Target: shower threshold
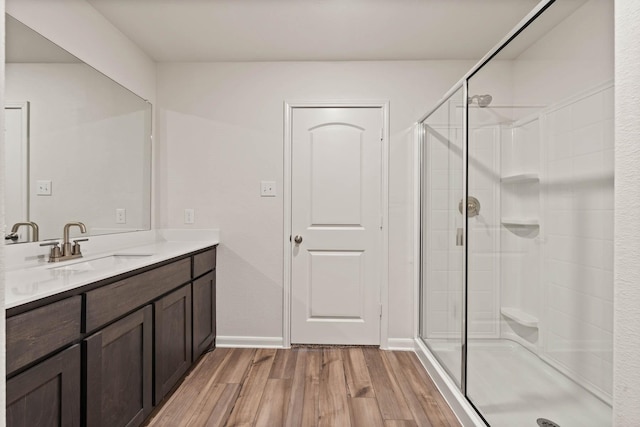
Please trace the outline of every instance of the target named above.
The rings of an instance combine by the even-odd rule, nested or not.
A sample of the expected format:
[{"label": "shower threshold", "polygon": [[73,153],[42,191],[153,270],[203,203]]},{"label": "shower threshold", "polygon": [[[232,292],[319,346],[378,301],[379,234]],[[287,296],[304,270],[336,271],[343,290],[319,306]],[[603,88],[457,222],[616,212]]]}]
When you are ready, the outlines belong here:
[{"label": "shower threshold", "polygon": [[[468,398],[492,427],[537,425],[537,419],[551,420],[560,427],[601,427],[610,426],[612,410],[609,405],[520,345],[510,340],[496,339],[498,340],[473,340],[468,343],[467,394]],[[460,371],[460,344],[449,341],[427,339],[425,341],[433,354],[450,373]]]}]

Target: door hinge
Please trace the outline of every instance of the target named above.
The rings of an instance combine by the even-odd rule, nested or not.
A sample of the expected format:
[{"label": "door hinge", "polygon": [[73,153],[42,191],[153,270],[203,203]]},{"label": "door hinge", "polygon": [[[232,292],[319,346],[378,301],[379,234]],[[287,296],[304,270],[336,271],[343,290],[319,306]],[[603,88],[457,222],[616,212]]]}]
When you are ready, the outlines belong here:
[{"label": "door hinge", "polygon": [[383,141],[384,137],[384,128],[381,128],[380,133],[380,141]]},{"label": "door hinge", "polygon": [[379,304],[379,317],[382,317],[383,312],[383,308],[382,304]]},{"label": "door hinge", "polygon": [[379,226],[382,231],[384,223],[384,218],[381,214],[380,216],[380,224]]}]

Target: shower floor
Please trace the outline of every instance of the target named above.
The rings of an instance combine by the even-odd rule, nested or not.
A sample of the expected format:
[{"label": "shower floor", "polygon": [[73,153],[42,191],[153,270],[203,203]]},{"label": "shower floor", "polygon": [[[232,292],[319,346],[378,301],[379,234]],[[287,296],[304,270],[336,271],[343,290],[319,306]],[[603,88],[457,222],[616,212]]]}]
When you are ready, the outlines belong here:
[{"label": "shower floor", "polygon": [[[512,426],[537,427],[537,418],[545,418],[554,422],[561,427],[602,427],[611,425],[611,407],[579,385],[518,344],[507,340],[477,340],[469,343],[467,395],[492,427]],[[460,372],[460,346],[449,342],[434,340],[425,340],[433,353],[450,372]]]}]

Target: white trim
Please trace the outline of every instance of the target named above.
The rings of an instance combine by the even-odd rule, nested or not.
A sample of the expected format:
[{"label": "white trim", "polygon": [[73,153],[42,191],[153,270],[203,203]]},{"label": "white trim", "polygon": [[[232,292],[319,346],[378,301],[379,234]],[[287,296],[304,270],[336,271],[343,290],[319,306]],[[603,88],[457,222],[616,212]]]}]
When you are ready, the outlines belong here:
[{"label": "white trim", "polygon": [[422,209],[422,163],[423,157],[422,148],[424,136],[424,125],[417,122],[414,126],[414,214],[413,234],[414,238],[413,247],[413,272],[414,282],[413,293],[414,299],[413,310],[414,308],[413,336],[418,337],[420,333],[420,306],[421,302],[420,283],[420,277],[422,265],[421,255],[422,223],[421,219]]},{"label": "white trim", "polygon": [[290,237],[292,232],[291,227],[291,210],[292,206],[291,191],[292,178],[291,173],[292,133],[292,112],[294,108],[344,107],[357,108],[380,108],[382,112],[383,130],[383,144],[382,169],[381,210],[383,230],[382,234],[381,263],[380,303],[382,307],[382,314],[380,320],[380,348],[388,349],[389,297],[388,274],[389,235],[389,144],[390,136],[389,101],[385,100],[319,100],[314,101],[302,100],[284,101],[284,148],[283,205],[284,216],[283,231],[283,337],[282,347],[290,348],[291,344],[291,246]]},{"label": "white trim", "polygon": [[409,338],[388,338],[388,347],[384,350],[397,351],[415,351],[415,339]]},{"label": "white trim", "polygon": [[558,110],[574,104],[586,98],[615,87],[615,83],[613,79],[608,81],[598,84],[565,98],[559,102],[546,107],[537,112],[537,117],[533,117],[532,120],[543,115],[547,115]]},{"label": "white trim", "polygon": [[[20,181],[22,198],[21,205],[21,210],[26,214],[18,220],[25,221],[30,221],[29,206],[29,193],[30,187],[29,176],[30,172],[29,161],[30,139],[30,105],[28,101],[20,102],[6,102],[4,108],[7,109],[21,110],[21,131],[22,137],[20,142],[21,148],[21,156],[20,161],[23,166],[22,171],[23,174]],[[28,241],[32,240],[31,230],[27,230]]]},{"label": "white trim", "polygon": [[216,348],[283,348],[283,337],[259,337],[237,336],[216,336]]},{"label": "white trim", "polygon": [[415,352],[421,362],[441,394],[445,399],[462,425],[465,427],[486,427],[486,425],[462,393],[458,387],[420,339],[416,337],[415,344]]},{"label": "white trim", "polygon": [[291,341],[290,336],[291,312],[291,237],[292,230],[291,219],[291,171],[292,163],[291,159],[292,151],[292,132],[291,128],[292,124],[292,109],[294,104],[284,102],[284,150],[283,154],[284,158],[283,195],[283,326],[282,330],[283,338],[283,347],[290,348]]}]

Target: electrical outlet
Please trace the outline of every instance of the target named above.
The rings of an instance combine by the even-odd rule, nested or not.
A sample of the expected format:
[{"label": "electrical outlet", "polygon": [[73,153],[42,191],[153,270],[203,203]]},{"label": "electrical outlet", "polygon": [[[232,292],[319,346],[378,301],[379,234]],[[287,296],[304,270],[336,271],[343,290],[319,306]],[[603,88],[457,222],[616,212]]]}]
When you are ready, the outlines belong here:
[{"label": "electrical outlet", "polygon": [[275,197],[276,195],[276,182],[274,181],[261,181],[261,197]]},{"label": "electrical outlet", "polygon": [[50,180],[38,180],[37,183],[37,193],[35,194],[42,196],[50,196],[52,193],[52,181]]},{"label": "electrical outlet", "polygon": [[116,208],[116,224],[126,224],[126,209],[122,208],[118,208],[117,210]]},{"label": "electrical outlet", "polygon": [[185,209],[184,212],[184,223],[187,224],[194,224],[195,220],[195,218],[194,209]]}]

